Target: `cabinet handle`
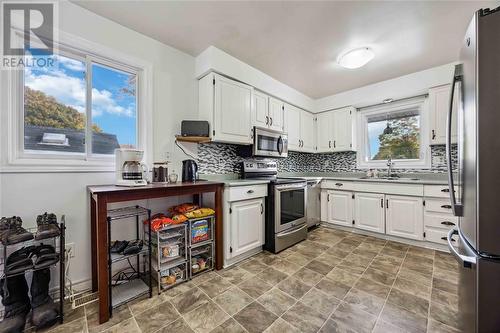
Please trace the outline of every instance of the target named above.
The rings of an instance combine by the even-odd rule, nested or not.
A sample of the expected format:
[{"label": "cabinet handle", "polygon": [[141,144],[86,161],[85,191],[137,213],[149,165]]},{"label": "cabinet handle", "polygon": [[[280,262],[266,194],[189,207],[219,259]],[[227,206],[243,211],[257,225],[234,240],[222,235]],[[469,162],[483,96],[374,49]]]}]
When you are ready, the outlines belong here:
[{"label": "cabinet handle", "polygon": [[448,193],[449,193],[450,190],[447,188],[443,189],[442,188],[441,192]]},{"label": "cabinet handle", "polygon": [[453,207],[450,205],[442,205],[441,208],[447,209],[451,209]]},{"label": "cabinet handle", "polygon": [[343,186],[343,183],[335,183],[336,186]]},{"label": "cabinet handle", "polygon": [[247,193],[250,194],[254,193],[254,190],[248,190]]},{"label": "cabinet handle", "polygon": [[329,148],[331,148],[331,140],[329,140]]},{"label": "cabinet handle", "polygon": [[381,208],[385,207],[384,206],[383,203],[383,199],[381,199]]},{"label": "cabinet handle", "polygon": [[451,226],[455,226],[455,223],[448,221],[442,221],[441,223],[442,225]]},{"label": "cabinet handle", "polygon": [[263,206],[263,204],[262,203],[260,204],[261,208],[261,214],[263,214],[263,209],[264,211]]},{"label": "cabinet handle", "polygon": [[266,116],[266,125],[270,124],[269,123],[269,118],[270,117]]},{"label": "cabinet handle", "polygon": [[389,207],[389,203],[387,198],[386,200],[386,207],[388,210]]},{"label": "cabinet handle", "polygon": [[433,128],[432,133],[432,139],[433,141],[436,137],[435,131]]},{"label": "cabinet handle", "polygon": [[272,126],[273,121],[271,116],[270,119],[270,124],[268,125]]},{"label": "cabinet handle", "polygon": [[328,194],[327,196],[327,200],[329,203],[330,199],[330,194]]},{"label": "cabinet handle", "polygon": [[336,148],[336,140],[334,140],[334,148]]},{"label": "cabinet handle", "polygon": [[[444,236],[440,238],[443,240],[447,240],[447,238],[448,237]],[[455,239],[451,238],[451,241],[454,242],[455,242]]]}]

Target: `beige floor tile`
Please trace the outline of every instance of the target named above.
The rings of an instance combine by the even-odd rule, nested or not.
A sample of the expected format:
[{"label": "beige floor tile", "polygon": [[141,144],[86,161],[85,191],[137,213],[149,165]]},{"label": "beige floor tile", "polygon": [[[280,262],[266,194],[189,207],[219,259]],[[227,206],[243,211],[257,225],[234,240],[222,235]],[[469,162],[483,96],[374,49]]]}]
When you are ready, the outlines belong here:
[{"label": "beige floor tile", "polygon": [[238,285],[239,288],[249,295],[254,298],[257,298],[272,288],[272,285],[271,285],[264,281],[256,277],[254,277],[244,281]]},{"label": "beige floor tile", "polygon": [[418,283],[414,280],[409,280],[398,276],[393,286],[395,288],[408,293],[425,299],[429,299],[431,290],[430,286]]},{"label": "beige floor tile", "polygon": [[261,304],[268,310],[275,314],[275,315],[280,316],[285,312],[293,305],[296,303],[296,299],[292,297],[286,293],[277,288],[273,288],[262,295],[256,300]]},{"label": "beige floor tile", "polygon": [[388,286],[392,286],[395,280],[396,276],[396,274],[389,273],[377,270],[372,268],[369,268],[364,272],[363,277],[369,279]]},{"label": "beige floor tile", "polygon": [[308,285],[297,279],[293,277],[289,277],[289,278],[280,282],[277,286],[278,288],[293,297],[297,299],[300,299],[305,293],[311,289],[311,286]]},{"label": "beige floor tile", "polygon": [[[211,333],[247,333],[247,332],[235,319],[231,318],[230,318],[210,332]],[[171,332],[174,333],[178,333],[176,332]]]},{"label": "beige floor tile", "polygon": [[141,333],[141,331],[139,327],[134,318],[130,318],[130,319],[123,321],[116,325],[104,331],[103,333]]},{"label": "beige floor tile", "polygon": [[233,315],[252,302],[254,299],[237,287],[232,287],[232,288],[219,295],[212,300],[217,304],[230,315]]},{"label": "beige floor tile", "polygon": [[315,287],[324,293],[330,296],[337,297],[335,298],[341,299],[347,294],[351,287],[340,282],[336,282],[331,280],[327,278],[323,278]]},{"label": "beige floor tile", "polygon": [[208,296],[198,288],[192,288],[192,289],[176,297],[171,300],[172,303],[178,311],[182,314],[184,314],[206,303],[210,300]]},{"label": "beige floor tile", "polygon": [[300,301],[304,304],[310,307],[325,316],[329,316],[336,308],[340,302],[340,300],[332,296],[330,296],[315,288],[313,288],[303,296]]},{"label": "beige floor tile", "polygon": [[183,318],[178,319],[159,330],[157,333],[174,333],[172,332],[179,333],[194,333],[194,332],[189,326]]},{"label": "beige floor tile", "polygon": [[135,320],[143,333],[151,333],[156,331],[174,321],[179,318],[179,314],[171,303],[167,301],[154,307],[147,310],[135,316]]},{"label": "beige floor tile", "polygon": [[409,311],[414,312],[412,313],[416,314],[427,318],[429,306],[429,301],[425,299],[421,298],[394,288],[390,292],[389,296],[387,301],[404,308]]},{"label": "beige floor tile", "polygon": [[259,276],[261,279],[267,282],[271,285],[274,285],[287,278],[289,276],[288,275],[282,272],[270,267],[264,271]]},{"label": "beige floor tile", "polygon": [[248,331],[248,332],[253,333],[262,332],[268,328],[278,317],[268,310],[263,306],[257,302],[253,302],[244,308],[234,316],[234,319]]},{"label": "beige floor tile", "polygon": [[314,333],[318,331],[326,320],[328,317],[323,315],[312,308],[300,302],[299,302],[288,310],[281,318],[304,333]]},{"label": "beige floor tile", "polygon": [[352,287],[360,277],[361,275],[354,274],[338,267],[336,267],[326,275],[326,277],[336,282],[339,282],[345,285]]},{"label": "beige floor tile", "polygon": [[360,309],[373,315],[378,316],[378,315],[382,309],[386,299],[383,299],[365,292],[358,289],[352,288],[349,292],[344,298],[344,301],[350,304],[355,306]]},{"label": "beige floor tile", "polygon": [[312,270],[306,267],[304,267],[295,273],[296,274],[291,275],[301,281],[307,285],[312,286],[316,285],[323,277],[323,275]]},{"label": "beige floor tile", "polygon": [[209,332],[230,318],[228,314],[224,312],[221,308],[214,303],[211,301],[204,304],[188,313],[183,316],[186,322],[194,331],[198,333],[202,333]]},{"label": "beige floor tile", "polygon": [[352,328],[356,331],[362,333],[367,332],[371,332],[376,323],[377,317],[371,314],[366,312],[355,306],[344,302],[345,303],[340,304],[339,306],[332,315],[331,319]]},{"label": "beige floor tile", "polygon": [[427,317],[423,317],[415,314],[403,308],[388,302],[384,306],[379,318],[384,321],[393,325],[401,328],[404,330],[415,332],[426,332],[427,324]]},{"label": "beige floor tile", "polygon": [[203,290],[210,298],[213,298],[219,295],[233,286],[228,280],[220,276],[218,276],[200,285],[199,284],[199,288]]},{"label": "beige floor tile", "polygon": [[301,331],[288,323],[284,320],[280,318],[278,318],[273,324],[264,331],[264,333],[301,333]]},{"label": "beige floor tile", "polygon": [[381,284],[372,280],[361,277],[356,283],[354,286],[357,289],[361,290],[377,297],[385,299],[389,293],[390,289],[390,287],[386,285]]}]

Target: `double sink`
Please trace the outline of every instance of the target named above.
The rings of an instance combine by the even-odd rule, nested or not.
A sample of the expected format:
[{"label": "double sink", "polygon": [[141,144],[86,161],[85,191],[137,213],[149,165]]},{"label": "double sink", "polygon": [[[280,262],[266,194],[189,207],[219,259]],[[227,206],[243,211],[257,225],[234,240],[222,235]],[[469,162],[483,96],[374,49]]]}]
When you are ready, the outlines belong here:
[{"label": "double sink", "polygon": [[[388,176],[376,177],[372,177],[364,176],[358,178],[360,179],[370,179],[377,180],[375,179],[392,180],[403,180],[400,176],[394,175],[396,176]],[[408,180],[417,181],[421,179],[417,178],[404,178],[404,180]]]}]

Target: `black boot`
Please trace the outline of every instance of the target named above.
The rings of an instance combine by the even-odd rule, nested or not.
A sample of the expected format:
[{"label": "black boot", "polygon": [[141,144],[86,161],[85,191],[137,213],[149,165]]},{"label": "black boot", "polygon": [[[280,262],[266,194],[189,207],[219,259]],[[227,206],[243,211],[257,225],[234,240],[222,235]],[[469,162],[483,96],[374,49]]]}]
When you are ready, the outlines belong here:
[{"label": "black boot", "polygon": [[30,300],[28,294],[28,286],[24,274],[14,276],[0,279],[0,295],[2,298],[2,303],[5,308],[4,320],[0,324],[0,332],[5,333],[18,333],[23,331],[26,323],[26,316],[30,310]]},{"label": "black boot", "polygon": [[49,294],[50,268],[45,268],[40,270],[34,271],[31,287],[32,323],[37,329],[50,326],[57,322],[59,313],[57,306],[52,299]]}]

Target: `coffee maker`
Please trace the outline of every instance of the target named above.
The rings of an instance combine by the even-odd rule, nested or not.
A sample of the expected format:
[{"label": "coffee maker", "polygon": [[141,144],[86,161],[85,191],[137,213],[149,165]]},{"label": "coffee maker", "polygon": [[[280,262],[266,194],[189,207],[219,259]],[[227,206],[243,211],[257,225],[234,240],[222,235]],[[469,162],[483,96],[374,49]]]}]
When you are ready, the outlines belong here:
[{"label": "coffee maker", "polygon": [[115,149],[116,186],[128,186],[132,187],[137,186],[145,186],[147,183],[145,176],[147,172],[147,168],[145,164],[141,162],[143,158],[144,151],[136,149],[120,149]]}]

